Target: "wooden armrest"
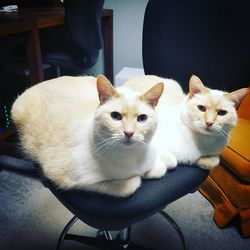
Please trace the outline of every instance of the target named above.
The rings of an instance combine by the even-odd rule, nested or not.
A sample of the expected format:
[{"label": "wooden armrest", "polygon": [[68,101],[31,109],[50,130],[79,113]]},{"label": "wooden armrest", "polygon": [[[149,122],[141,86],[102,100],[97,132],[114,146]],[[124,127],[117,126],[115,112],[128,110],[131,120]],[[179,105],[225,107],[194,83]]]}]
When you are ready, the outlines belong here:
[{"label": "wooden armrest", "polygon": [[240,118],[250,120],[250,90],[247,95],[242,102],[239,107],[237,111],[238,115]]}]

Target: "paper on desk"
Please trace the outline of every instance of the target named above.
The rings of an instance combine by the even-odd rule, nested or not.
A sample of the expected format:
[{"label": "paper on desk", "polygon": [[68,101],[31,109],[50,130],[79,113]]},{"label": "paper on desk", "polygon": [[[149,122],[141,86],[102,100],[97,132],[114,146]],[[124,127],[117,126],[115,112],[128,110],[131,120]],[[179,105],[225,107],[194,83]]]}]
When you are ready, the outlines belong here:
[{"label": "paper on desk", "polygon": [[0,7],[0,12],[10,12],[17,11],[18,10],[18,6],[16,5],[10,5],[6,6]]}]

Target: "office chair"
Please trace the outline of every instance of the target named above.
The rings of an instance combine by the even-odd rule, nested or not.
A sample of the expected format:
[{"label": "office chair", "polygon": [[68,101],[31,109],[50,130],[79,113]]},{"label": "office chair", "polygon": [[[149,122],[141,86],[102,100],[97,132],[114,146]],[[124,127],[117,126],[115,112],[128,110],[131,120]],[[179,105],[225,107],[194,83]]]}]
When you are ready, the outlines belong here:
[{"label": "office chair", "polygon": [[83,73],[97,63],[99,52],[103,45],[101,26],[101,12],[104,4],[104,0],[83,1],[79,0],[64,0],[65,18],[65,34],[57,33],[51,35],[53,36],[45,36],[41,44],[42,50],[42,58],[44,63],[57,67],[57,76],[61,75],[60,68],[65,69],[73,75],[78,75]]},{"label": "office chair", "polygon": [[[154,74],[176,79],[187,89],[188,80],[192,74],[198,74],[209,87],[224,88],[229,91],[248,85],[250,71],[248,66],[249,58],[249,40],[245,28],[248,7],[247,2],[243,0],[238,4],[227,1],[198,1],[170,0],[166,1],[154,0],[149,0],[145,12],[143,28],[143,63],[146,74]],[[131,226],[135,223],[159,212],[176,226],[172,220],[162,211],[168,204],[189,193],[196,191],[207,176],[208,172],[194,166],[179,166],[158,180],[144,180],[141,186],[136,193],[126,198],[119,198],[88,191],[74,190],[63,191],[57,189],[47,178],[42,178],[43,182],[59,200],[59,201],[75,215],[64,228],[58,241],[57,249],[62,249],[64,240],[76,240],[103,249],[151,249],[144,246],[139,246],[129,238]],[[96,238],[73,235],[68,232],[78,219],[91,226],[100,230]],[[2,166],[15,163],[2,157]],[[112,230],[119,231],[117,238],[112,239],[110,234]],[[178,229],[185,249],[187,246],[182,234]]]}]

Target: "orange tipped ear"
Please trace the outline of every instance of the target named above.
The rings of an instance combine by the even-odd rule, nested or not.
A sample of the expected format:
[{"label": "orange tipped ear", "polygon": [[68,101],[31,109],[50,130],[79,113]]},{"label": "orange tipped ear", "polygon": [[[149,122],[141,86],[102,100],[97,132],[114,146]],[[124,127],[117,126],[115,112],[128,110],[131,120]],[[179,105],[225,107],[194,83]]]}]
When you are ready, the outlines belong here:
[{"label": "orange tipped ear", "polygon": [[101,104],[102,104],[109,100],[113,97],[117,97],[118,95],[117,91],[116,90],[112,85],[108,79],[104,76],[103,75],[99,75],[97,78],[97,89],[99,97],[100,103]]},{"label": "orange tipped ear", "polygon": [[208,91],[208,90],[203,84],[199,77],[195,76],[197,75],[192,75],[189,82],[189,96],[190,98],[194,96],[193,95],[200,93],[207,93]]},{"label": "orange tipped ear", "polygon": [[235,103],[235,108],[236,108],[240,105],[241,101],[242,101],[249,91],[249,88],[241,88],[241,89],[234,91],[230,93],[225,94],[225,97],[231,101]]},{"label": "orange tipped ear", "polygon": [[157,104],[159,99],[163,92],[164,88],[164,84],[162,83],[158,83],[150,89],[143,95],[140,98],[141,100],[146,102],[152,106],[153,107],[155,107]]}]

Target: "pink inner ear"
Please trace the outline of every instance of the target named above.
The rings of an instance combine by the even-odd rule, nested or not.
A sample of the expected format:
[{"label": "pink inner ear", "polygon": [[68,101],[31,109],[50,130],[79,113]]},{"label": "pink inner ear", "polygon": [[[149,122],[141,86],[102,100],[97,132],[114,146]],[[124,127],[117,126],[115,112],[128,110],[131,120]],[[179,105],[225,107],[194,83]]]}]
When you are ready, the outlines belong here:
[{"label": "pink inner ear", "polygon": [[201,89],[196,86],[192,86],[191,89],[191,93],[196,94],[201,92]]}]

